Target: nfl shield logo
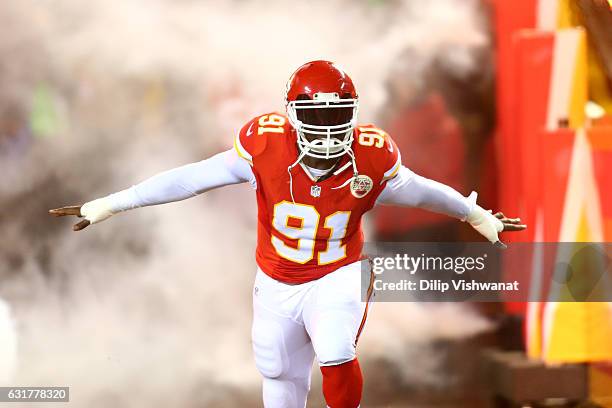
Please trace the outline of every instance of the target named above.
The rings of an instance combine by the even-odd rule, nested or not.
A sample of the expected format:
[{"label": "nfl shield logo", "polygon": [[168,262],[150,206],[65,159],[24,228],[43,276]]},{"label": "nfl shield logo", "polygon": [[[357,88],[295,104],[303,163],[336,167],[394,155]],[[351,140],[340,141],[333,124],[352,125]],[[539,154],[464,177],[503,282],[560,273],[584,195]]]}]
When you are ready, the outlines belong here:
[{"label": "nfl shield logo", "polygon": [[319,197],[321,192],[321,187],[317,185],[313,185],[315,186],[311,186],[311,196],[315,197]]}]

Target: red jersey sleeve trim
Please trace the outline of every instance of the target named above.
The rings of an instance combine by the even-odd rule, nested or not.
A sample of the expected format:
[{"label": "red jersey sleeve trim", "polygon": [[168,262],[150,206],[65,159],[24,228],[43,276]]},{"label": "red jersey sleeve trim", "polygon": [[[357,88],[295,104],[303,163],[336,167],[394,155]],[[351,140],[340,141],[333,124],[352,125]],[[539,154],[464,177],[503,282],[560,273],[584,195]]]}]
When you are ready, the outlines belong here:
[{"label": "red jersey sleeve trim", "polygon": [[252,155],[248,153],[248,152],[242,145],[240,141],[240,134],[239,134],[235,137],[234,142],[234,148],[237,152],[240,157],[246,161],[247,161],[252,167],[253,163]]}]

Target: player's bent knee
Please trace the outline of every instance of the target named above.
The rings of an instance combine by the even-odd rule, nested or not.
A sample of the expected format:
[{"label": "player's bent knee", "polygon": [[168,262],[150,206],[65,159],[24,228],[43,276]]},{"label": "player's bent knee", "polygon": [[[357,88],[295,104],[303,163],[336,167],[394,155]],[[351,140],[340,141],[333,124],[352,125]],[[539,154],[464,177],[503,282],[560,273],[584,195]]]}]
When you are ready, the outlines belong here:
[{"label": "player's bent knee", "polygon": [[320,366],[332,366],[342,364],[350,361],[356,359],[356,352],[355,345],[349,340],[344,341],[334,341],[320,344],[316,351],[318,361]]},{"label": "player's bent knee", "polygon": [[287,369],[284,366],[286,363],[283,338],[281,327],[271,322],[265,325],[254,323],[252,331],[252,341],[256,367],[263,376],[269,378],[277,378]]},{"label": "player's bent knee", "polygon": [[310,334],[317,359],[320,366],[340,364],[352,360],[356,357],[356,341],[357,327],[361,318],[361,314],[343,310],[333,310],[322,313],[313,315],[310,330]]}]

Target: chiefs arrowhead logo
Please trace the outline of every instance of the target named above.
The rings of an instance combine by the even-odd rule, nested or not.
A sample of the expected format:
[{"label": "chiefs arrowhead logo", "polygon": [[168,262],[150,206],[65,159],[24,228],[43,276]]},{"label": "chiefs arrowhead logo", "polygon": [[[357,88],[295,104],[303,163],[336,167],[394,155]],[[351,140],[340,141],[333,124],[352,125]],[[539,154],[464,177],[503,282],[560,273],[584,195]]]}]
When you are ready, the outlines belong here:
[{"label": "chiefs arrowhead logo", "polygon": [[371,190],[373,186],[373,181],[369,176],[363,175],[357,175],[353,180],[350,185],[350,189],[353,196],[357,198],[362,198],[368,194]]}]

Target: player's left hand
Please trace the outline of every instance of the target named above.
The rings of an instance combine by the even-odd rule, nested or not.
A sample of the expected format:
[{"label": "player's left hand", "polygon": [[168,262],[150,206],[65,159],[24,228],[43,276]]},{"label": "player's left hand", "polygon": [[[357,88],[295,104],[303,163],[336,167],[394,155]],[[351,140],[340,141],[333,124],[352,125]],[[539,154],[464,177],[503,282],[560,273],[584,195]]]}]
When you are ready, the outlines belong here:
[{"label": "player's left hand", "polygon": [[[502,226],[502,230],[498,232],[509,231],[509,232],[516,231],[521,231],[526,229],[528,227],[524,224],[521,224],[520,218],[509,218],[505,216],[502,212],[498,212],[493,215],[501,222]],[[507,245],[502,242],[498,239],[497,241],[493,243],[496,247],[503,249],[507,248]],[[488,213],[493,213],[490,209]]]},{"label": "player's left hand", "polygon": [[[475,204],[466,221],[470,223],[474,229],[475,229],[497,247],[504,249],[507,246],[499,240],[499,234],[503,231],[520,231],[525,229],[526,225],[520,223],[520,219],[516,218],[507,218],[501,211],[493,215],[491,211],[484,210],[483,208]],[[475,200],[475,196],[473,196],[474,202]]]},{"label": "player's left hand", "polygon": [[[502,222],[503,227],[503,231],[521,231],[526,229],[527,225],[521,223],[521,218],[509,218],[501,212],[498,212],[493,215]],[[491,212],[493,211],[488,211]]]}]

